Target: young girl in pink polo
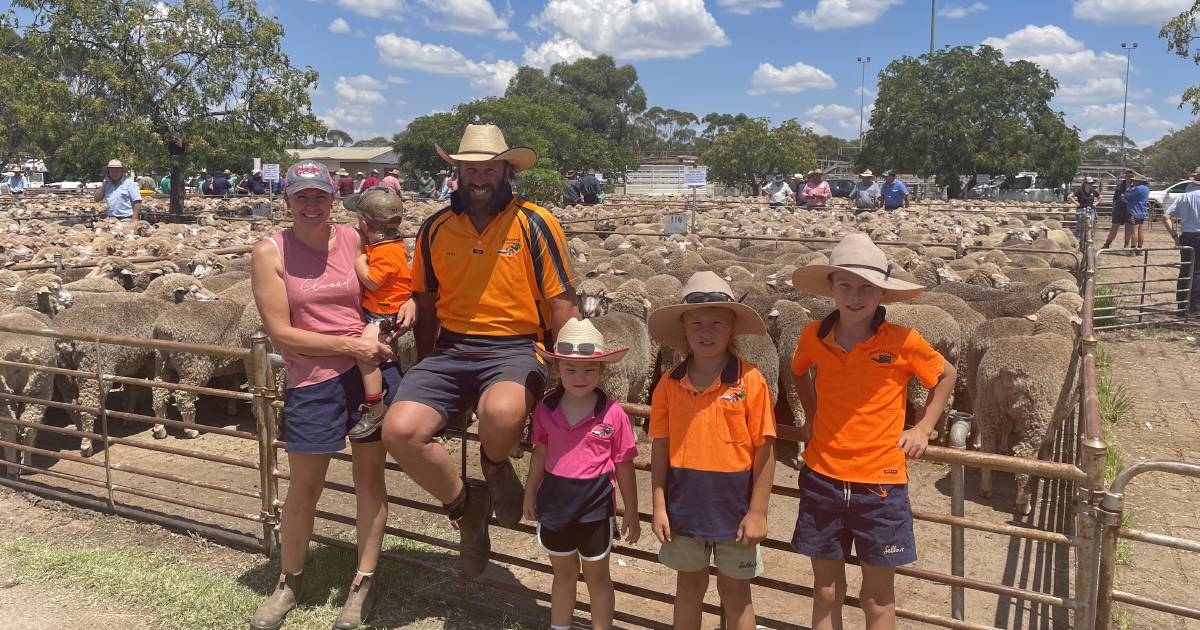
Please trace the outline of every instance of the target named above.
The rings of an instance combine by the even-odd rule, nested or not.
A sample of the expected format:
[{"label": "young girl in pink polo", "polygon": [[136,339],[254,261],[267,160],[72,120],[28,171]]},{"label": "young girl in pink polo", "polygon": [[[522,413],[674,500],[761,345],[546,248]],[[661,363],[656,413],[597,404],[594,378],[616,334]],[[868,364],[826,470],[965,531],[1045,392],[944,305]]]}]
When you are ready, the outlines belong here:
[{"label": "young girl in pink polo", "polygon": [[551,630],[566,630],[571,626],[576,599],[577,580],[581,569],[590,595],[592,630],[611,630],[614,612],[614,590],[609,571],[609,554],[616,534],[614,484],[619,488],[625,511],[621,531],[628,544],[636,543],[640,535],[634,465],[636,442],[630,422],[618,401],[610,400],[598,387],[605,365],[619,361],[629,348],[605,351],[603,336],[590,321],[571,319],[562,328],[552,352],[536,346],[538,354],[555,362],[561,385],[546,396],[533,410],[532,439],[534,446],[524,498],[524,518],[537,522],[537,544],[549,554],[554,573],[551,604]]}]

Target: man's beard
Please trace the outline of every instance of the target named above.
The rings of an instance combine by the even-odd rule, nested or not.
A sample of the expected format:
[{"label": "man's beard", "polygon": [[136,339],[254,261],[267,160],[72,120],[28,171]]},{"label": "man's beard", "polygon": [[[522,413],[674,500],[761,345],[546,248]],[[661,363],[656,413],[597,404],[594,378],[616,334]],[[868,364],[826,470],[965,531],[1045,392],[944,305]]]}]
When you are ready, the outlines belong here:
[{"label": "man's beard", "polygon": [[503,211],[512,195],[511,181],[505,178],[501,183],[493,187],[492,195],[485,201],[477,203],[470,193],[469,186],[460,186],[460,193],[466,188],[465,193],[461,197],[467,209],[473,213],[494,215]]}]

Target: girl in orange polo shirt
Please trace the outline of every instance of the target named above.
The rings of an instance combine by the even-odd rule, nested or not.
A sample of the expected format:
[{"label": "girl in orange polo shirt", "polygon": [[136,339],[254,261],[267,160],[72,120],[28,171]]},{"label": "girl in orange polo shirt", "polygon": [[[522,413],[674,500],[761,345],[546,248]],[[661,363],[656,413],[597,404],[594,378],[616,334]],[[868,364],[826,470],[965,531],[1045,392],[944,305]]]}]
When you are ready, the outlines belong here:
[{"label": "girl in orange polo shirt", "polygon": [[[400,225],[403,219],[403,205],[400,197],[381,185],[346,198],[343,202],[345,208],[358,214],[359,228],[364,235],[365,249],[356,259],[355,270],[364,289],[362,304],[364,323],[362,338],[379,340],[389,344],[392,339],[410,329],[416,322],[416,305],[411,299],[411,276],[406,250],[400,235]],[[383,400],[383,378],[378,365],[360,362],[358,366],[363,376],[365,398],[359,421],[348,432],[349,439],[356,440],[371,436],[382,423],[387,407]]]},{"label": "girl in orange polo shirt", "polygon": [[[806,418],[801,431],[808,445],[803,455],[806,466],[799,475],[800,507],[792,544],[797,551],[812,558],[814,586],[811,628],[829,630],[843,627],[841,611],[846,591],[845,565],[854,547],[863,575],[860,599],[868,630],[882,630],[895,628],[894,568],[917,560],[907,485],[906,458],[921,457],[955,382],[955,369],[914,330],[888,323],[882,303],[905,301],[922,293],[924,287],[892,278],[888,258],[864,233],[851,233],[834,248],[828,265],[805,266],[793,274],[793,286],[799,291],[832,297],[838,308],[830,316],[803,329],[792,363],[793,380]],[[923,418],[911,429],[903,430],[908,381],[914,376],[932,390]]]}]

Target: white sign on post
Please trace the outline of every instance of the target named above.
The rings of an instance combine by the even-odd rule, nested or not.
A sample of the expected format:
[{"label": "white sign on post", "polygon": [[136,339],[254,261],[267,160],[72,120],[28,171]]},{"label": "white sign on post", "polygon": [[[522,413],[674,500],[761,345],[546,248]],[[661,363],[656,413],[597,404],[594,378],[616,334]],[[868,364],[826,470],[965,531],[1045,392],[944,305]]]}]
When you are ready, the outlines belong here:
[{"label": "white sign on post", "polygon": [[262,175],[264,180],[269,181],[279,181],[280,164],[264,164],[262,167]]},{"label": "white sign on post", "polygon": [[688,217],[687,213],[679,213],[675,214],[668,214],[664,216],[664,235],[678,234],[685,235],[688,233]]},{"label": "white sign on post", "polygon": [[685,166],[683,175],[684,179],[684,185],[690,187],[703,187],[707,185],[707,167],[703,166],[694,168]]}]

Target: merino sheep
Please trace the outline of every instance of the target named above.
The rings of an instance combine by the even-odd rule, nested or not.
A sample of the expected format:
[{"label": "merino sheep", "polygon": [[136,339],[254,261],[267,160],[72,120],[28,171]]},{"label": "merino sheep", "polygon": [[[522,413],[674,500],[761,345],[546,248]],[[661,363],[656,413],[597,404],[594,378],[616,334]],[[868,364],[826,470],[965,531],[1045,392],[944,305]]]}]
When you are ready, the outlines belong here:
[{"label": "merino sheep", "polygon": [[[891,323],[916,330],[949,364],[957,366],[959,362],[962,334],[962,330],[958,322],[946,311],[936,306],[917,304],[892,304],[887,307],[887,320]],[[909,409],[912,413],[912,421],[919,420],[924,412],[930,392],[915,377],[909,379],[908,388]],[[953,391],[937,424],[937,436],[943,440],[947,434],[946,425],[953,403]]]},{"label": "merino sheep", "polygon": [[611,348],[626,347],[630,349],[619,363],[607,365],[601,380],[601,388],[614,400],[633,403],[644,403],[648,401],[653,376],[655,356],[645,321],[628,313],[613,311],[589,319],[604,336],[605,346]]},{"label": "merino sheep", "polygon": [[13,307],[25,307],[52,316],[71,306],[73,302],[73,297],[69,290],[65,289],[60,278],[56,274],[46,273],[38,273],[26,277],[16,286],[9,291],[12,299],[9,305]]},{"label": "merino sheep", "polygon": [[[0,360],[52,367],[58,363],[53,338],[5,333],[0,335]],[[50,401],[53,391],[53,376],[47,372],[18,368],[0,367],[0,392]],[[4,399],[0,401],[0,414],[31,424],[40,425],[44,419],[46,405],[22,403]],[[23,308],[0,314],[0,325],[30,329],[46,328],[49,320],[39,313]],[[5,422],[0,422],[0,438],[29,447],[34,446],[37,429],[30,427],[21,427]],[[6,461],[27,465],[31,463],[31,454],[27,451],[4,447],[4,457]],[[19,469],[11,467],[7,469],[8,476],[17,477],[20,473]]]}]

